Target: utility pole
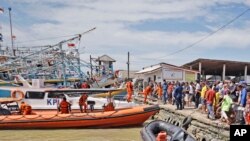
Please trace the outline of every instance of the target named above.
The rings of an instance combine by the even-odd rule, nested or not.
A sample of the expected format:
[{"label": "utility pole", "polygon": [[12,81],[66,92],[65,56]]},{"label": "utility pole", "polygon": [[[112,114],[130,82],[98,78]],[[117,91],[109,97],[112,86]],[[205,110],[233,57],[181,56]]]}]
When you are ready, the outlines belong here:
[{"label": "utility pole", "polygon": [[127,67],[128,71],[127,69],[128,80],[130,78],[129,74],[129,70],[130,60],[129,61],[130,55],[128,51],[128,58]]},{"label": "utility pole", "polygon": [[92,58],[90,54],[90,77],[91,79],[93,74],[92,69]]},{"label": "utility pole", "polygon": [[11,45],[12,55],[15,56],[14,49],[13,50],[14,46],[13,37],[12,26],[11,13],[11,7],[8,8],[9,12],[9,17],[10,23],[11,37]]}]

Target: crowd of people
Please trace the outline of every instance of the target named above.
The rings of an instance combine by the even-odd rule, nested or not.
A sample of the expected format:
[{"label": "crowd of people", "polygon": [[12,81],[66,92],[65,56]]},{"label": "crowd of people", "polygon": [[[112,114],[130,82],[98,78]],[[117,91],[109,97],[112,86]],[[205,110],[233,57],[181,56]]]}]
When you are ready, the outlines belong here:
[{"label": "crowd of people", "polygon": [[159,102],[163,104],[169,104],[176,105],[176,110],[182,110],[186,107],[197,109],[202,113],[207,115],[207,117],[213,120],[218,118],[222,121],[228,123],[226,124],[231,124],[236,122],[242,124],[246,124],[250,125],[250,92],[247,92],[246,83],[244,82],[235,83],[235,81],[220,81],[210,82],[206,81],[186,82],[166,82],[166,80],[163,80],[163,83],[159,82],[158,83],[154,82],[149,82],[143,91],[138,92],[139,96],[140,94],[144,95],[144,103],[147,103],[149,96],[157,97]]}]

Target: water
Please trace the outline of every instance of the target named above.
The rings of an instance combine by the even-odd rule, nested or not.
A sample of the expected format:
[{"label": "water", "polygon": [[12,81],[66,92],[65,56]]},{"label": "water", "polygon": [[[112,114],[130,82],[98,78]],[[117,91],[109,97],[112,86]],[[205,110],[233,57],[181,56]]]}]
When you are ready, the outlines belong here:
[{"label": "water", "polygon": [[134,128],[122,128],[102,129],[77,129],[57,130],[0,130],[0,141],[141,141],[140,132],[141,128],[143,127],[136,127]]}]

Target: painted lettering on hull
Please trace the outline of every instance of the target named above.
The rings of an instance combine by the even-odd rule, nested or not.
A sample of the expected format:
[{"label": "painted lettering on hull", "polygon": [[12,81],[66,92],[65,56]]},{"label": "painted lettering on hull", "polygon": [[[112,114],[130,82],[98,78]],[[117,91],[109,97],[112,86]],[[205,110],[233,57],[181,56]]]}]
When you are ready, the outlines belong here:
[{"label": "painted lettering on hull", "polygon": [[59,103],[59,99],[55,99],[51,98],[52,99],[47,99],[47,105],[58,105]]}]

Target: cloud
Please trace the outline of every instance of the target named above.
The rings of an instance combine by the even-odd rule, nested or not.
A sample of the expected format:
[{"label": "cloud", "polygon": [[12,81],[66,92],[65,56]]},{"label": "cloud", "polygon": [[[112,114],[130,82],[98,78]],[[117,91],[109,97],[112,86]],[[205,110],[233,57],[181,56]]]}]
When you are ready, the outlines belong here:
[{"label": "cloud", "polygon": [[[223,15],[214,13],[211,8],[221,5],[227,6],[234,4],[243,4],[248,6],[250,4],[249,0],[240,0],[236,1],[230,0],[211,0],[207,1],[193,0],[169,0],[165,1],[159,0],[138,0],[134,1],[124,0],[63,0],[21,0],[17,0],[12,4],[26,15],[32,22],[28,25],[21,27],[15,26],[14,30],[17,35],[19,41],[26,40],[33,40],[66,35],[71,35],[81,33],[96,26],[97,29],[83,36],[80,48],[86,48],[80,51],[86,53],[81,55],[82,59],[88,60],[90,54],[95,57],[106,54],[117,60],[115,64],[116,68],[126,69],[127,52],[131,53],[132,68],[139,69],[145,66],[162,62],[166,62],[180,65],[192,59],[197,57],[197,54],[201,54],[205,51],[223,47],[228,49],[237,48],[247,48],[250,46],[249,35],[249,26],[234,27],[230,27],[205,40],[196,46],[181,53],[173,56],[169,56],[171,53],[186,47],[191,44],[209,34],[208,32],[200,31],[191,32],[185,31],[179,32],[171,31],[158,31],[154,30],[148,31],[143,31],[131,29],[130,25],[152,21],[177,19],[178,20],[187,20],[191,21],[201,17],[206,19],[207,25],[211,31],[215,30],[217,26],[212,23],[219,19],[223,19]],[[45,44],[54,44],[68,37],[49,40],[44,40],[33,42],[25,42],[19,44],[28,46]],[[4,28],[7,28],[7,21]],[[233,15],[235,13],[229,13]],[[248,21],[243,21],[247,23]]]}]

